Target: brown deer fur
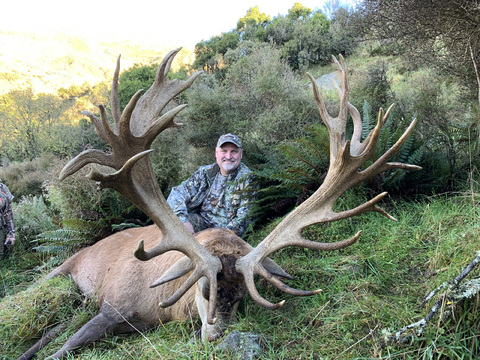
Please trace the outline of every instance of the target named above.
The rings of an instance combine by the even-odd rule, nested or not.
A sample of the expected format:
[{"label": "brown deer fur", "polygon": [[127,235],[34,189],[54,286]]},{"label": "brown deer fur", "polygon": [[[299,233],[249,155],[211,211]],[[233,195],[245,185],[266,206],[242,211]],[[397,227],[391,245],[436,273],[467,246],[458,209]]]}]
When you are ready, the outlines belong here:
[{"label": "brown deer fur", "polygon": [[[97,340],[106,333],[117,334],[150,328],[172,320],[186,320],[198,317],[199,312],[206,312],[208,289],[199,287],[208,286],[208,282],[201,281],[187,292],[180,300],[166,309],[159,306],[160,302],[171,295],[187,277],[185,276],[153,288],[149,286],[178,260],[184,257],[182,253],[173,251],[163,254],[150,261],[140,261],[134,257],[133,252],[139,241],[143,239],[147,248],[156,245],[161,239],[162,235],[157,226],[154,225],[142,228],[133,228],[116,233],[73,255],[60,266],[47,275],[46,279],[61,275],[70,275],[82,293],[97,301],[100,314],[82,327],[52,358],[61,358],[69,351]],[[252,248],[231,231],[224,229],[209,229],[196,234],[196,239],[212,254],[220,257],[223,268],[218,276],[217,321],[213,326],[204,322],[202,329],[202,338],[211,340],[221,335],[223,329],[235,312],[237,303],[246,293],[243,277],[235,271],[236,259],[247,254]],[[43,339],[18,359],[28,359],[47,342]]]}]

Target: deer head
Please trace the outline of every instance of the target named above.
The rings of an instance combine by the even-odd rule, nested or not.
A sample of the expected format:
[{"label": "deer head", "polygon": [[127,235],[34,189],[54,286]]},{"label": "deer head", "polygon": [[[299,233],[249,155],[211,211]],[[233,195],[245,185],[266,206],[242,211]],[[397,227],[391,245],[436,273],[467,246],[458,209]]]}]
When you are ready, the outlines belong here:
[{"label": "deer head", "polygon": [[[98,135],[111,146],[112,152],[108,154],[97,150],[84,151],[66,165],[60,175],[61,180],[88,164],[101,164],[113,169],[110,173],[93,168],[88,176],[99,183],[100,188],[108,187],[119,191],[150,217],[163,233],[163,241],[146,252],[141,241],[135,253],[136,258],[146,261],[170,250],[182,251],[189,259],[175,265],[152,285],[156,286],[178,278],[193,270],[190,276],[170,298],[162,302],[161,306],[173,305],[192,285],[204,277],[209,283],[208,323],[214,323],[215,301],[217,290],[217,273],[222,269],[219,258],[210,254],[193,238],[170,208],[157,185],[148,156],[153,141],[164,129],[182,126],[173,119],[186,106],[182,105],[161,114],[165,107],[175,96],[189,87],[201,72],[194,73],[187,81],[165,79],[173,59],[180,49],[168,53],[159,66],[154,84],[145,94],[140,91],[135,94],[121,115],[118,103],[118,86],[119,64],[118,60],[112,87],[111,104],[114,121],[114,129],[109,124],[104,106],[100,106],[101,119],[90,113],[85,113],[95,125]],[[385,114],[380,109],[377,125],[362,143],[362,122],[358,110],[348,102],[347,68],[341,56],[340,62],[334,59],[342,78],[341,88],[337,86],[340,102],[340,110],[337,117],[329,116],[314,79],[309,73],[314,95],[321,116],[330,133],[330,166],[323,184],[310,198],[292,212],[255,248],[236,262],[236,270],[243,275],[249,293],[257,303],[271,309],[279,308],[283,303],[272,304],[259,294],[254,284],[254,275],[260,275],[281,290],[289,294],[302,296],[316,294],[319,290],[304,291],[291,288],[278,279],[278,275],[289,278],[287,274],[273,267],[268,257],[271,253],[288,246],[295,246],[318,250],[333,250],[346,247],[357,241],[360,232],[348,239],[333,243],[321,243],[304,239],[301,235],[301,230],[310,225],[335,221],[375,210],[391,219],[395,219],[376,205],[387,193],[380,194],[371,200],[353,209],[337,213],[331,208],[336,200],[348,189],[388,169],[399,168],[418,171],[418,166],[388,161],[404,142],[413,129],[414,120],[397,143],[370,166],[362,168],[371,155],[392,107]],[[352,116],[354,128],[352,139],[346,140],[346,128],[348,113]]]}]

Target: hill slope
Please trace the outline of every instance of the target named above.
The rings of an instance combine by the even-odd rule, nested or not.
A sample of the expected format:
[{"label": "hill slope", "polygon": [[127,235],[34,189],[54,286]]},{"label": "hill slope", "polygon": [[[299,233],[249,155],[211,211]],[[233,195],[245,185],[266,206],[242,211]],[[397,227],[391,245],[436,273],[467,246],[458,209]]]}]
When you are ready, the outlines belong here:
[{"label": "hill slope", "polygon": [[[80,38],[62,34],[49,35],[41,34],[5,32],[0,32],[0,94],[16,89],[31,87],[35,93],[55,93],[57,89],[87,83],[91,85],[104,81],[110,81],[114,70],[117,57],[121,54],[122,58],[122,70],[126,70],[135,64],[149,64],[160,61],[166,53],[172,49],[161,45],[157,46],[127,42],[118,43],[95,42]],[[193,54],[185,49],[180,52],[172,68],[174,69],[182,64],[191,63],[193,59]]]}]

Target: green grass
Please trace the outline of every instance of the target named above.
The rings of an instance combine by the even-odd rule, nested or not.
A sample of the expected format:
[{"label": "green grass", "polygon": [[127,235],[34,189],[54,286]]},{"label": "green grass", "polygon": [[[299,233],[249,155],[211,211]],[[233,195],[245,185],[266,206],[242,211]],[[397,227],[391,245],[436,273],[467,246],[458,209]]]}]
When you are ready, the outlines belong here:
[{"label": "green grass", "polygon": [[[480,225],[478,221],[480,208],[468,198],[449,198],[440,196],[427,201],[402,205],[386,204],[398,221],[391,221],[377,214],[368,214],[325,226],[316,226],[304,232],[309,238],[323,241],[342,240],[363,229],[360,240],[351,247],[335,252],[322,253],[289,247],[274,254],[274,259],[296,278],[288,284],[299,289],[323,289],[317,296],[301,298],[283,294],[261,279],[256,282],[261,294],[271,301],[287,300],[283,307],[273,312],[257,306],[250,298],[243,299],[239,309],[238,320],[228,329],[258,333],[264,337],[267,345],[262,359],[454,359],[476,359],[480,354],[480,325],[477,299],[456,305],[455,317],[443,323],[435,318],[422,336],[407,344],[384,344],[385,333],[393,332],[426,316],[435,300],[434,298],[422,309],[419,305],[426,294],[444,282],[453,279],[472,261],[480,247],[479,239]],[[107,338],[79,351],[72,359],[136,359],[140,353],[144,359],[231,359],[214,348],[219,342],[205,344],[192,342],[192,330],[199,327],[199,321],[189,322],[173,322],[151,331]],[[23,262],[20,258],[0,264],[2,280],[7,295],[0,304],[2,353],[0,359],[12,359],[28,348],[29,340],[20,341],[11,335],[12,328],[3,321],[3,314],[8,313],[13,300],[18,308],[28,308],[31,301],[26,298],[24,289],[32,280],[34,271],[19,265]],[[43,288],[62,303],[61,318],[73,315],[81,322],[92,311],[82,303],[80,295],[69,295],[72,283],[46,283]],[[50,344],[37,358],[43,358],[57,350],[80,324],[74,324],[58,339]],[[271,229],[267,226],[249,240],[254,244],[261,240]],[[476,269],[466,278],[478,277],[480,269]],[[59,315],[52,316],[48,323],[59,321]],[[20,327],[28,320],[15,320]]]}]

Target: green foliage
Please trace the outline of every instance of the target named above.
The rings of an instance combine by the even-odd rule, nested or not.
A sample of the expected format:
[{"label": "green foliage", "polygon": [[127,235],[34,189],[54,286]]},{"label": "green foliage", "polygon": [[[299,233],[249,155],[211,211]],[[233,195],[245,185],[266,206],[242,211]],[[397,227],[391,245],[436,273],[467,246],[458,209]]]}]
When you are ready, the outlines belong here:
[{"label": "green foliage", "polygon": [[[408,172],[401,169],[393,169],[381,173],[369,181],[368,186],[376,191],[387,191],[392,194],[414,194],[427,190],[421,187],[422,182],[421,178],[425,176],[423,171]],[[391,115],[383,127],[376,146],[375,150],[371,159],[365,163],[365,167],[369,166],[385,153],[389,149],[400,139],[409,123],[397,120]],[[394,162],[398,162],[421,166],[427,154],[426,147],[415,138],[415,131],[405,142],[398,152],[394,154],[389,161]],[[377,124],[377,120],[372,114],[372,107],[365,101],[363,108],[363,130],[362,139],[365,139]]]},{"label": "green foliage", "polygon": [[[352,79],[351,84],[352,91],[351,92],[350,100],[357,108],[361,108],[365,101],[369,104],[374,113],[378,113],[379,108],[387,109],[391,104],[395,102],[394,94],[388,76],[389,65],[386,59],[378,59],[367,65],[365,69],[356,69],[358,70]],[[398,106],[396,106],[392,115],[394,116],[397,114]]]},{"label": "green foliage", "polygon": [[[362,63],[355,66],[355,70],[350,77],[351,93],[350,100],[358,109],[366,100],[374,113],[381,107],[385,109],[393,103],[395,104],[389,118],[396,121],[394,133],[407,125],[404,119],[417,118],[418,122],[412,137],[405,146],[414,146],[411,150],[411,160],[424,169],[420,172],[403,173],[407,178],[402,179],[404,189],[411,189],[418,193],[438,193],[451,190],[465,183],[478,165],[475,155],[478,147],[476,125],[478,111],[476,106],[464,102],[464,88],[430,69],[409,69],[404,62],[397,58],[387,57],[379,57],[366,62],[364,58],[358,58]],[[401,189],[395,185],[387,190],[396,192]],[[384,181],[377,176],[376,181]],[[398,178],[394,181],[402,180]]]},{"label": "green foliage", "polygon": [[433,176],[429,179],[442,191],[448,190],[465,180],[472,169],[472,161],[478,145],[476,139],[478,133],[475,129],[477,116],[473,106],[466,106],[463,100],[464,88],[435,72],[431,69],[418,69],[417,71],[397,75],[392,82],[398,107],[405,114],[413,114],[419,119],[418,133],[429,155],[424,158],[422,166],[428,168]]},{"label": "green foliage", "polygon": [[[323,181],[329,166],[329,134],[325,126],[318,124],[305,128],[309,135],[295,139],[289,144],[278,146],[283,159],[261,155],[261,150],[253,155],[261,158],[259,162],[265,162],[259,169],[253,168],[257,184],[257,198],[252,216],[261,224],[266,218],[282,215],[291,210],[306,199],[319,188]],[[400,169],[396,169],[383,172],[372,179],[366,185],[370,191],[388,191],[394,194],[416,194],[420,187],[422,174],[410,173]],[[388,150],[398,140],[405,130],[405,124],[402,122],[396,123],[391,116],[383,128],[374,153],[371,159],[366,162],[365,167],[369,166]],[[419,165],[425,157],[425,148],[411,135],[397,153],[393,155],[390,161]],[[372,117],[370,105],[365,101],[363,109],[363,140],[372,131],[376,124],[376,119]]]},{"label": "green foliage", "polygon": [[287,61],[290,67],[295,70],[302,69],[302,70],[314,65],[329,63],[332,53],[351,54],[356,47],[361,34],[361,18],[358,12],[340,7],[332,15],[331,21],[322,11],[314,11],[296,2],[285,16],[279,15],[272,19],[260,11],[258,6],[248,9],[246,15],[238,20],[235,30],[202,41],[196,44],[195,49],[196,58],[192,68],[197,69],[201,68],[210,73],[215,73],[218,77],[223,77],[226,70],[225,55],[228,50],[233,50],[242,47],[243,43],[253,42],[267,44],[272,44],[280,51],[283,60]]},{"label": "green foliage", "polygon": [[330,61],[332,53],[331,50],[331,37],[329,33],[330,24],[325,15],[320,12],[315,12],[313,16],[294,23],[292,38],[283,45],[281,49],[283,58],[285,58],[293,69],[304,69],[315,64],[326,64]]},{"label": "green foliage", "polygon": [[2,349],[1,359],[17,358],[31,345],[32,340],[37,339],[43,335],[45,330],[60,323],[66,323],[68,332],[69,325],[79,327],[79,322],[85,322],[86,316],[91,316],[94,309],[93,303],[85,303],[83,298],[70,278],[58,277],[46,281],[32,288],[4,298],[0,302],[0,345]]},{"label": "green foliage", "polygon": [[237,49],[228,51],[225,55],[225,62],[228,64],[224,82],[210,74],[203,76],[196,81],[188,93],[189,105],[185,113],[186,119],[183,134],[192,147],[191,151],[182,154],[187,160],[196,159],[192,163],[193,169],[212,160],[213,148],[219,136],[223,133],[230,132],[238,134],[243,139],[245,160],[249,165],[250,155],[259,147],[270,149],[284,141],[303,134],[305,125],[316,122],[318,111],[309,91],[305,86],[305,77],[297,77],[281,59],[279,51],[268,45],[251,42],[244,42]]},{"label": "green foliage", "polygon": [[237,132],[247,141],[268,146],[281,143],[284,139],[290,139],[302,133],[306,125],[315,122],[317,116],[317,111],[308,89],[304,86],[306,78],[295,76],[290,69],[281,59],[280,53],[270,46],[245,43],[240,47],[226,54],[226,58],[232,64],[226,76],[227,82],[223,84],[226,88],[230,98],[228,103],[230,107],[224,110],[224,116],[234,123],[238,128]]},{"label": "green foliage", "polygon": [[181,175],[182,167],[178,164],[183,145],[183,138],[181,134],[175,133],[175,130],[167,130],[165,134],[152,144],[153,153],[149,156],[152,162],[153,171],[156,177],[156,179],[161,189],[164,193],[172,187],[178,185],[181,181]]},{"label": "green foliage", "polygon": [[258,6],[256,6],[248,9],[245,16],[239,19],[237,23],[236,30],[239,32],[245,31],[247,27],[252,25],[257,26],[264,26],[270,21],[270,17],[264,13],[261,13]]},{"label": "green foliage", "polygon": [[40,234],[47,231],[51,231],[59,227],[54,222],[54,220],[50,211],[47,207],[42,197],[38,196],[31,196],[27,197],[23,197],[19,202],[12,205],[14,216],[14,221],[16,229],[16,237],[17,241],[13,250],[15,255],[31,249],[33,245],[32,243],[37,237]]},{"label": "green foliage", "polygon": [[261,13],[258,6],[256,6],[247,10],[246,15],[238,20],[236,28],[236,32],[239,34],[242,41],[253,41],[264,42],[266,39],[266,33],[265,28],[270,21],[270,17],[264,13]]},{"label": "green foliage", "polygon": [[356,11],[341,7],[334,12],[329,32],[331,36],[331,50],[333,54],[342,54],[346,56],[353,54],[359,41],[363,36],[363,17]]},{"label": "green foliage", "polygon": [[[262,223],[267,219],[273,216],[280,216],[293,209],[311,195],[322,183],[329,164],[329,139],[328,131],[324,125],[316,124],[306,128],[307,136],[292,140],[291,144],[279,146],[283,158],[275,158],[267,155],[263,156],[264,165],[259,169],[253,168],[257,190],[252,215],[258,223]],[[255,156],[259,156],[258,152]]]},{"label": "green foliage", "polygon": [[241,36],[236,31],[231,31],[220,34],[222,35],[212,37],[208,40],[203,40],[195,45],[195,60],[192,66],[195,69],[202,69],[210,73],[217,72],[222,73],[224,68],[223,56],[228,50],[237,48]]},{"label": "green foliage", "polygon": [[88,245],[91,245],[105,236],[106,234],[102,219],[97,222],[87,221],[79,219],[68,219],[62,221],[62,228],[46,231],[45,231],[37,236],[36,241],[39,245],[33,247],[36,251],[54,254],[70,253]]},{"label": "green foliage", "polygon": [[[98,190],[95,183],[86,177],[89,170],[87,167],[82,169],[78,172],[61,181],[57,179],[53,179],[45,185],[45,194],[46,200],[54,213],[58,214],[61,221],[76,219],[96,223],[103,229],[98,236],[94,236],[95,241],[105,236],[112,232],[112,225],[124,222],[128,222],[142,224],[146,220],[144,215],[126,199],[113,190],[109,189]],[[61,162],[56,164],[55,172],[59,172],[65,164]]]},{"label": "green foliage", "polygon": [[25,196],[38,195],[42,195],[42,187],[44,182],[50,180],[52,176],[51,170],[52,164],[59,160],[54,155],[46,154],[33,160],[21,162],[14,162],[0,168],[0,177],[2,180],[8,187],[17,200]]},{"label": "green foliage", "polygon": [[144,66],[137,64],[121,74],[119,78],[118,90],[118,94],[120,109],[123,110],[135,93],[140,90],[147,91],[154,82],[158,64],[144,65]]},{"label": "green foliage", "polygon": [[67,116],[68,110],[74,106],[75,102],[68,99],[64,99],[51,94],[34,94],[32,89],[12,91],[0,97],[0,157],[12,161],[32,160],[45,153],[63,156],[72,154],[79,146],[78,127],[73,125],[71,119]]}]

